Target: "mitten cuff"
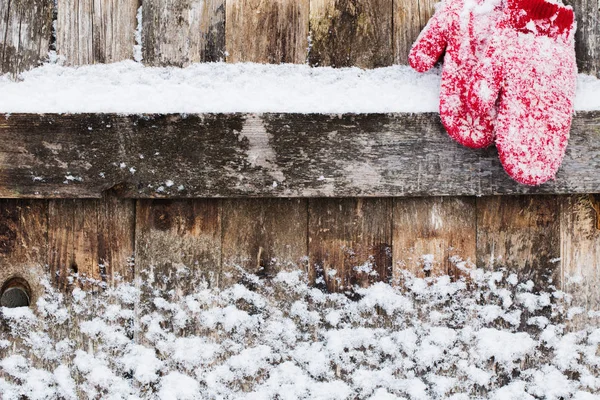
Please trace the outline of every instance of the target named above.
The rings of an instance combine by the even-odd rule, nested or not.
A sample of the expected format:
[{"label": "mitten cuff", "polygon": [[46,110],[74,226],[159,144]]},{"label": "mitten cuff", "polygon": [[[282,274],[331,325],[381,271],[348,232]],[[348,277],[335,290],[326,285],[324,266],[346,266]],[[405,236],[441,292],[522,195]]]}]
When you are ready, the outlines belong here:
[{"label": "mitten cuff", "polygon": [[568,32],[572,29],[574,21],[574,14],[571,7],[544,0],[508,0],[508,6],[510,13],[510,24],[516,29],[528,33],[532,32],[539,35],[554,36],[558,36]]}]

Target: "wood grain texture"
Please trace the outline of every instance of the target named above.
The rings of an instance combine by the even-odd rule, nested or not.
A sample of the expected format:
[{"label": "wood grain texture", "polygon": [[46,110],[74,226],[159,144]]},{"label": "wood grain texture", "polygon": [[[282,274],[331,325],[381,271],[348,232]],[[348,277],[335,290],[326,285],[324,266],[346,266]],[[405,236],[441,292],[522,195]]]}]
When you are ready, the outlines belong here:
[{"label": "wood grain texture", "polygon": [[0,204],[0,286],[4,285],[7,280],[14,277],[25,279],[31,288],[30,304],[34,304],[43,292],[40,277],[45,275],[48,255],[48,202],[43,200],[9,200],[1,199]]},{"label": "wood grain texture", "polygon": [[434,5],[439,2],[436,0],[395,0],[393,4],[394,56],[395,63],[404,65],[408,65],[408,56],[412,45],[435,11]]},{"label": "wood grain texture", "polygon": [[[560,198],[561,216],[561,289],[573,296],[573,306],[581,307],[586,311],[600,311],[600,230],[597,224],[600,217],[595,210],[595,205],[599,203],[599,198],[586,195],[564,196]],[[569,323],[573,328],[585,328],[585,318],[577,318]]]},{"label": "wood grain texture", "polygon": [[38,65],[48,57],[49,46],[51,37],[53,5],[52,0],[2,0],[0,4],[0,74],[9,73],[14,76],[19,73]]},{"label": "wood grain texture", "polygon": [[310,0],[228,0],[226,4],[226,45],[228,62],[288,63],[305,63],[307,59],[309,28],[309,8]]},{"label": "wood grain texture", "polygon": [[145,0],[143,4],[143,29],[142,33],[143,53],[143,60],[145,64],[153,66],[185,66],[195,62],[213,62],[225,59],[225,0]]},{"label": "wood grain texture", "polygon": [[556,180],[535,188],[520,185],[511,180],[502,169],[495,148],[475,151],[460,146],[447,136],[436,114],[370,114],[348,115],[296,114],[226,114],[121,116],[108,114],[48,115],[16,114],[0,118],[0,197],[54,197],[59,198],[100,197],[103,191],[115,187],[121,196],[142,198],[245,197],[349,197],[532,194],[538,193],[571,194],[600,192],[600,112],[587,112],[576,115],[567,154]]},{"label": "wood grain texture", "polygon": [[[419,277],[447,275],[456,276],[461,273],[457,268],[457,263],[464,261],[472,265],[476,262],[476,207],[474,198],[447,198],[433,197],[431,198],[400,198],[394,199],[394,209],[393,254],[394,268],[406,270]],[[395,273],[395,277],[400,274]]]},{"label": "wood grain texture", "polygon": [[390,282],[392,277],[392,199],[313,199],[309,200],[309,221],[308,225],[309,243],[309,277],[319,287],[326,288],[330,291],[350,292],[354,285],[364,286],[376,281]]},{"label": "wood grain texture", "polygon": [[505,197],[484,197],[477,199],[477,265],[489,269],[505,268],[510,272],[516,273],[523,280],[532,279],[537,290],[548,289],[552,286],[560,287],[560,228],[561,222],[558,196],[507,196]]},{"label": "wood grain texture", "polygon": [[136,15],[140,0],[58,0],[57,7],[56,36],[56,50],[58,55],[64,57],[66,65],[79,65],[116,62],[133,58],[133,48],[135,44],[135,32],[137,25]]},{"label": "wood grain texture", "polygon": [[311,43],[309,53],[309,63],[314,66],[325,66],[344,67],[355,66],[363,68],[371,68],[387,66],[393,64],[393,55],[392,0],[310,0],[310,27]]},{"label": "wood grain texture", "polygon": [[308,203],[306,199],[229,199],[223,201],[222,261],[224,281],[231,283],[239,282],[243,272],[252,273],[262,277],[272,277],[282,270],[306,269],[306,263],[305,258],[308,254],[308,230],[307,226],[308,216]]},{"label": "wood grain texture", "polygon": [[135,243],[136,269],[135,273],[137,282],[151,283],[156,290],[182,290],[190,292],[192,283],[202,278],[212,287],[218,286],[221,275],[221,209],[219,200],[205,200],[179,201],[161,200],[155,201],[141,200],[137,202]]},{"label": "wood grain texture", "polygon": [[[116,199],[110,195],[98,200],[63,199],[50,201],[48,217],[49,262],[50,272],[57,286],[62,289],[68,289],[76,285],[89,290],[99,290],[106,284],[112,284],[124,280],[131,281],[133,277],[133,267],[131,262],[134,246],[134,209],[133,200]],[[76,279],[70,278],[74,274],[78,275]]]},{"label": "wood grain texture", "polygon": [[575,35],[576,45],[576,55],[579,72],[594,75],[600,77],[600,0],[568,0],[564,3],[572,6],[575,13],[577,24],[577,30]]}]

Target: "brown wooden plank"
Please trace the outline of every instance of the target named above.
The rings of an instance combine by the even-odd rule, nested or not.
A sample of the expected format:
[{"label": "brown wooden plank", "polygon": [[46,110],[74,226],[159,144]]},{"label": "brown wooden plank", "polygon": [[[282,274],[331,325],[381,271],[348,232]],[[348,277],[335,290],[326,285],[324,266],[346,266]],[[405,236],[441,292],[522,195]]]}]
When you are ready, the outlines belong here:
[{"label": "brown wooden plank", "polygon": [[[462,261],[467,262],[466,266],[475,264],[476,258],[476,207],[474,198],[434,197],[430,198],[398,198],[394,200],[393,264],[395,270],[407,270],[418,277],[448,275],[455,276],[462,274],[456,265]],[[399,273],[395,271],[394,277],[400,277]]]},{"label": "brown wooden plank", "polygon": [[129,59],[133,59],[133,50],[135,43],[135,32],[137,25],[136,15],[140,0],[58,0],[57,7],[56,36],[56,50],[58,55],[65,57],[65,63],[69,65],[78,65],[115,62]]},{"label": "brown wooden plank", "polygon": [[396,63],[406,65],[408,64],[408,56],[412,45],[435,11],[434,6],[438,1],[436,0],[403,0],[393,2],[394,58]]},{"label": "brown wooden plank", "polygon": [[305,63],[307,58],[309,29],[309,8],[310,0],[228,0],[226,4],[226,45],[228,62],[288,63]]},{"label": "brown wooden plank", "polygon": [[121,196],[145,198],[161,197],[180,198],[208,197],[348,197],[527,194],[542,193],[569,194],[600,193],[600,112],[581,112],[575,118],[566,157],[555,181],[533,188],[517,184],[508,177],[501,166],[495,148],[475,151],[460,146],[447,136],[436,114],[370,114],[348,115],[296,114],[228,114],[121,116],[108,114],[52,115],[16,114],[0,118],[0,197],[100,197],[103,191],[117,186]]},{"label": "brown wooden plank", "polygon": [[306,268],[305,258],[308,253],[308,232],[307,228],[308,212],[307,199],[232,199],[223,201],[223,222],[222,263],[224,271],[224,280],[230,282],[238,282],[242,271],[266,277],[272,277],[282,270],[291,270],[301,268]]},{"label": "brown wooden plank", "polygon": [[377,199],[356,198],[352,199],[309,199],[309,275],[314,283],[331,291],[350,291],[354,285],[365,286],[374,281],[390,281],[392,277],[392,199]]},{"label": "brown wooden plank", "polygon": [[600,77],[600,2],[597,0],[568,0],[564,3],[570,5],[574,8],[577,24],[577,30],[575,36],[577,62],[578,66],[579,72],[595,75]]},{"label": "brown wooden plank", "polygon": [[223,60],[225,56],[225,0],[145,0],[143,4],[143,29],[142,33],[143,51],[143,60],[145,64],[155,66],[185,66],[195,62],[211,62]]},{"label": "brown wooden plank", "polygon": [[9,73],[14,75],[38,65],[48,57],[49,46],[51,37],[53,5],[52,0],[2,0],[0,4],[0,74]]},{"label": "brown wooden plank", "polygon": [[[600,200],[599,196],[578,195],[576,196],[565,196],[560,199],[561,213],[561,277],[562,289],[573,297],[572,307],[581,307],[586,311],[600,311],[600,228],[598,224],[600,221]],[[587,322],[584,315],[579,315],[570,325],[575,328],[585,328]],[[597,206],[599,210],[595,210]]]},{"label": "brown wooden plank", "polygon": [[136,263],[135,273],[139,282],[153,283],[153,289],[167,291],[172,290],[189,292],[200,279],[204,279],[211,287],[218,286],[221,278],[221,209],[219,200],[182,200],[178,201],[162,200],[151,201],[147,200],[137,201],[135,245]]},{"label": "brown wooden plank", "polygon": [[[99,200],[80,200],[70,199],[49,201],[49,264],[51,273],[58,287],[68,289],[75,285],[91,290],[98,290],[106,283],[113,284],[118,281],[125,280],[131,281],[133,277],[132,260],[134,244],[134,200],[115,199],[112,195]],[[78,274],[78,280],[68,279],[74,274]]]},{"label": "brown wooden plank", "polygon": [[1,199],[0,204],[0,287],[4,286],[7,280],[15,277],[25,279],[31,290],[30,304],[34,304],[43,292],[41,280],[46,274],[46,270],[48,251],[48,242],[47,238],[48,228],[48,202],[44,200],[9,200]]},{"label": "brown wooden plank", "polygon": [[551,286],[560,287],[560,218],[559,199],[555,196],[508,196],[506,197],[484,197],[477,199],[477,265],[489,269],[507,268],[508,271],[517,273],[521,280],[531,279],[537,289],[547,289]]},{"label": "brown wooden plank", "polygon": [[393,11],[392,0],[310,0],[310,27],[311,43],[309,53],[309,63],[314,66],[325,66],[344,67],[355,66],[363,68],[373,68],[391,65],[393,61],[393,52],[392,27]]}]

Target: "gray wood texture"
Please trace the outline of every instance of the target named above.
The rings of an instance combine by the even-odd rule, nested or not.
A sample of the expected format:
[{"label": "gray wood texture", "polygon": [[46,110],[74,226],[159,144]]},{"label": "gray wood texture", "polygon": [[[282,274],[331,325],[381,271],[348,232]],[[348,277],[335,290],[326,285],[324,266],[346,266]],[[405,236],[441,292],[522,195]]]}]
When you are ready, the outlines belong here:
[{"label": "gray wood texture", "polygon": [[99,198],[106,189],[114,188],[120,196],[136,198],[249,197],[344,197],[478,195],[551,193],[557,194],[600,193],[600,112],[586,112],[575,117],[566,157],[556,180],[536,188],[528,187],[513,182],[503,171],[494,148],[474,152],[455,143],[446,135],[437,114],[365,114],[355,115],[249,114],[157,115],[127,116],[96,114],[66,115],[40,115],[18,114],[0,117],[0,197],[75,198]]},{"label": "gray wood texture", "polygon": [[155,66],[185,66],[195,62],[213,62],[225,59],[225,0],[144,0],[143,5],[143,28],[142,32],[143,52],[143,62],[148,65]]},{"label": "gray wood texture", "polygon": [[575,12],[577,23],[577,29],[575,37],[576,41],[576,54],[579,72],[582,72],[600,77],[600,0],[566,0],[565,3],[572,6]]},{"label": "gray wood texture", "polygon": [[314,66],[323,66],[344,67],[355,66],[363,68],[371,68],[387,66],[393,64],[393,29],[392,25],[393,15],[392,0],[310,0],[310,29],[311,41],[309,55],[309,63]]},{"label": "gray wood texture", "polygon": [[135,32],[137,25],[136,15],[140,0],[58,0],[57,7],[56,36],[56,50],[58,55],[65,58],[64,62],[68,65],[79,65],[116,62],[133,58],[133,48],[135,44]]},{"label": "gray wood texture", "polygon": [[226,5],[226,45],[228,62],[288,63],[305,63],[307,59],[309,28],[309,0],[227,0]]},{"label": "gray wood texture", "polygon": [[52,26],[53,0],[1,0],[0,5],[0,74],[9,73],[14,76],[21,72],[36,66],[48,58],[48,55]]},{"label": "gray wood texture", "polygon": [[411,48],[421,31],[425,26],[434,12],[434,5],[439,2],[436,0],[403,0],[399,1],[393,1],[393,19],[394,41],[394,57],[395,63],[406,65],[408,64],[408,56]]}]

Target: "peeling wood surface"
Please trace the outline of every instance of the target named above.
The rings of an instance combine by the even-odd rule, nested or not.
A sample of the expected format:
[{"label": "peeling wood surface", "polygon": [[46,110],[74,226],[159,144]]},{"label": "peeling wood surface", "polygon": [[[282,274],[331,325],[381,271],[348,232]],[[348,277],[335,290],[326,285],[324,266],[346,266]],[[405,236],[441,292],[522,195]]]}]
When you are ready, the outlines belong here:
[{"label": "peeling wood surface", "polygon": [[288,63],[305,63],[307,59],[309,28],[309,0],[228,0],[226,4],[226,45],[228,62]]},{"label": "peeling wood surface", "polygon": [[457,268],[457,264],[464,261],[469,265],[474,265],[476,258],[476,210],[475,199],[471,198],[439,197],[421,198],[394,199],[394,220],[393,252],[394,268],[398,269],[407,270],[419,277],[447,275],[456,276],[462,272]]},{"label": "peeling wood surface", "polygon": [[572,6],[575,13],[577,24],[577,29],[575,37],[576,41],[576,54],[579,72],[594,75],[600,77],[600,0],[568,0],[564,3]]},{"label": "peeling wood surface", "polygon": [[230,283],[235,283],[242,279],[242,272],[248,272],[263,277],[272,277],[282,270],[294,270],[300,268],[307,268],[305,258],[308,253],[308,232],[307,228],[308,212],[306,199],[228,199],[223,201],[222,265],[223,269],[223,280]]},{"label": "peeling wood surface", "polygon": [[429,21],[435,10],[434,5],[439,2],[436,0],[402,0],[393,2],[394,40],[394,57],[395,63],[408,65],[408,56],[411,48],[421,31]]},{"label": "peeling wood surface", "polygon": [[505,197],[484,197],[477,200],[477,265],[492,270],[503,268],[518,275],[520,279],[532,279],[537,289],[547,289],[552,286],[560,287],[560,263],[561,255],[560,242],[560,211],[558,197],[554,196],[507,196]]},{"label": "peeling wood surface", "polygon": [[122,116],[109,114],[47,115],[16,114],[0,118],[0,197],[99,198],[105,190],[115,187],[120,196],[138,198],[243,197],[352,197],[529,194],[538,193],[571,194],[600,192],[600,112],[589,112],[576,115],[566,158],[556,180],[535,189],[514,183],[503,171],[494,148],[475,151],[457,145],[446,135],[436,114],[369,114],[347,115],[285,114],[229,114]]},{"label": "peeling wood surface", "polygon": [[311,42],[309,54],[309,63],[314,66],[321,66],[373,68],[387,66],[393,64],[393,55],[392,0],[310,0],[310,26]]},{"label": "peeling wood surface", "polygon": [[116,62],[133,58],[133,48],[135,44],[135,32],[137,25],[136,15],[140,0],[58,0],[56,28],[57,29],[56,46],[57,55],[65,57],[66,65],[79,65]]},{"label": "peeling wood surface", "polygon": [[142,32],[143,52],[143,62],[148,65],[155,66],[186,66],[195,62],[213,62],[225,59],[225,0],[145,0],[143,4],[143,28]]},{"label": "peeling wood surface", "polygon": [[[582,307],[586,311],[600,310],[600,226],[597,225],[600,217],[594,209],[600,198],[586,195],[562,197],[559,201],[561,209],[561,279],[562,285],[561,289],[573,296],[573,307]],[[582,320],[576,317],[570,324],[573,328],[584,328]]]},{"label": "peeling wood surface", "polygon": [[309,204],[309,220],[308,224],[309,246],[309,276],[316,285],[332,291],[347,291],[352,289],[353,285],[366,286],[370,283],[379,281],[390,282],[392,278],[392,199],[310,199]]},{"label": "peeling wood surface", "polygon": [[15,75],[38,65],[47,59],[48,55],[52,26],[53,0],[1,0],[0,5],[0,74],[10,73]]}]

